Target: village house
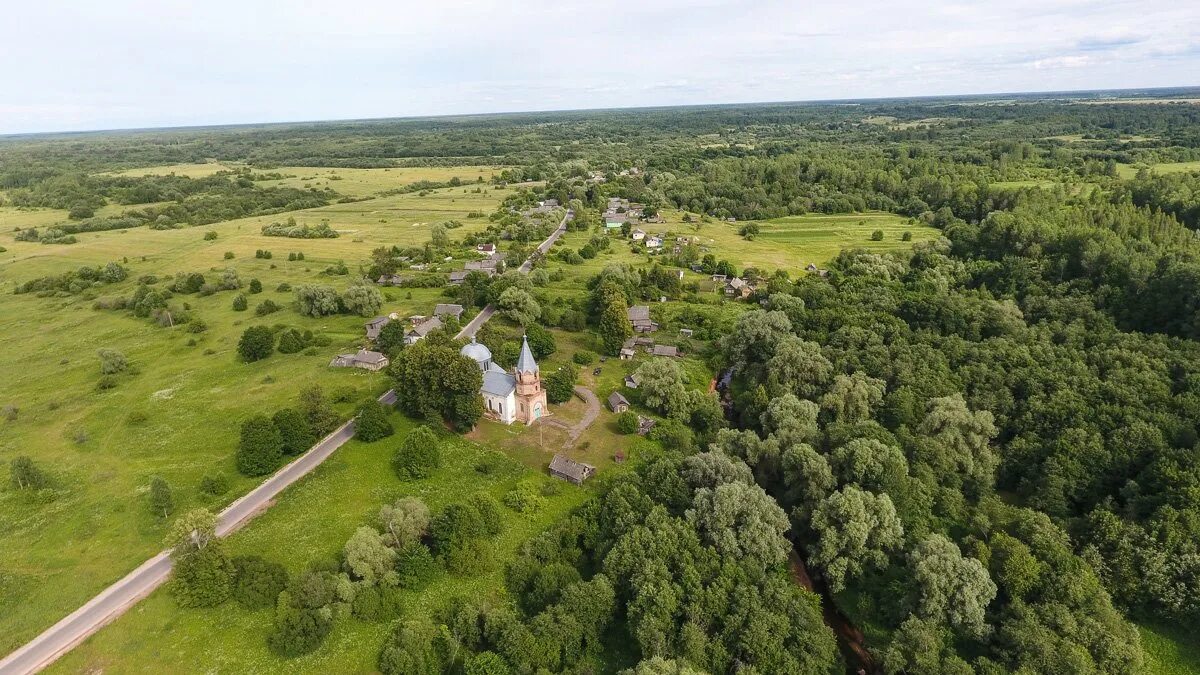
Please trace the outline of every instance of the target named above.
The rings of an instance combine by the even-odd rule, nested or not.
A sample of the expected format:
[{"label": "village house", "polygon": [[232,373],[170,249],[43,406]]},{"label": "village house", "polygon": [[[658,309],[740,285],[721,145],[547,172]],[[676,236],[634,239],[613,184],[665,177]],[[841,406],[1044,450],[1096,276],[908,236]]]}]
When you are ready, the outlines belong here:
[{"label": "village house", "polygon": [[649,307],[645,305],[630,306],[627,312],[627,316],[632,328],[635,333],[647,333],[656,331],[659,325],[650,318]]},{"label": "village house", "polygon": [[480,261],[470,261],[464,264],[464,271],[482,271],[490,275],[494,274],[500,262],[499,258],[488,258]]},{"label": "village house", "polygon": [[675,357],[679,356],[677,347],[672,345],[658,345],[656,344],[649,348],[648,352],[654,356]]},{"label": "village house", "polygon": [[442,322],[439,317],[435,316],[421,322],[416,325],[405,334],[404,343],[410,346],[423,339],[431,332],[442,327]]},{"label": "village house", "polygon": [[401,286],[406,280],[405,278],[397,274],[393,274],[391,275],[382,275],[377,279],[376,284],[383,286]]},{"label": "village house", "polygon": [[717,283],[725,283],[727,280],[727,275],[721,274],[712,274],[711,277],[712,282]]},{"label": "village house", "polygon": [[619,355],[620,360],[630,360],[634,358],[635,354],[635,342],[632,337],[624,342],[620,350]]},{"label": "village house", "polygon": [[652,249],[661,248],[663,244],[663,239],[659,236],[650,236],[645,239],[645,247]]},{"label": "village house", "polygon": [[640,377],[635,374],[627,375],[624,379],[624,384],[627,388],[632,389],[637,389],[640,384]]},{"label": "village house", "polygon": [[640,241],[646,238],[646,231],[639,229],[634,229],[631,233],[631,239],[635,241]]},{"label": "village house", "polygon": [[628,411],[630,406],[629,402],[621,393],[613,391],[609,396],[607,401],[611,411],[615,413],[622,413]]},{"label": "village house", "polygon": [[480,392],[484,405],[485,415],[507,425],[519,420],[528,425],[548,414],[548,406],[545,392],[541,385],[540,369],[533,356],[526,338],[523,342],[516,366],[511,374],[493,362],[490,350],[472,337],[471,341],[460,350],[460,354],[474,360],[483,374]]},{"label": "village house", "polygon": [[490,256],[497,252],[497,246],[493,243],[484,243],[476,246],[476,251],[481,254],[488,256]]},{"label": "village house", "polygon": [[449,283],[452,285],[461,285],[465,279],[469,271],[461,270],[451,272],[449,276]]},{"label": "village house", "polygon": [[551,475],[568,481],[580,486],[585,480],[593,475],[597,469],[593,466],[573,460],[557,454],[552,459],[549,465],[549,471]]},{"label": "village house", "polygon": [[732,297],[744,299],[753,293],[754,289],[751,285],[742,279],[735,277],[727,282],[724,289],[724,294],[728,297]]},{"label": "village house", "polygon": [[390,323],[392,319],[387,316],[379,316],[365,323],[366,335],[367,339],[373,341],[377,340],[383,327]]},{"label": "village house", "polygon": [[376,372],[386,368],[390,362],[386,355],[376,352],[362,349],[355,353],[337,355],[330,363],[330,367],[354,367]]},{"label": "village house", "polygon": [[451,317],[456,320],[460,320],[465,308],[459,304],[452,304],[440,303],[435,306],[434,312],[434,316],[439,317]]}]

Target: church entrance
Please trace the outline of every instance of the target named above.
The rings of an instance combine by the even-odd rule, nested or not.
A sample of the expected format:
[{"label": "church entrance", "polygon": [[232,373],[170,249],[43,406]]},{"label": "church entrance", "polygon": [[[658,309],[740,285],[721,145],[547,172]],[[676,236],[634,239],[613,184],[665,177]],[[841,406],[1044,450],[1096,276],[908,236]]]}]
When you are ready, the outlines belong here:
[{"label": "church entrance", "polygon": [[533,416],[535,420],[540,418],[542,415],[542,407],[540,403],[536,403],[533,407]]}]

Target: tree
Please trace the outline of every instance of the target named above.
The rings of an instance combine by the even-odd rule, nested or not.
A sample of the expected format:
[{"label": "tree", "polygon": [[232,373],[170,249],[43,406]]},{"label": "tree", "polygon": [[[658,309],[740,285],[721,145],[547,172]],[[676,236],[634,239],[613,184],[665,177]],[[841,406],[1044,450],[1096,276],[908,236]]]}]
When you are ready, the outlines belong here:
[{"label": "tree", "polygon": [[286,455],[295,455],[305,451],[312,447],[316,440],[307,420],[302,412],[294,408],[285,408],[276,412],[272,417],[272,422],[278,431],[282,442],[282,452]]},{"label": "tree", "polygon": [[345,545],[343,555],[347,568],[353,576],[371,584],[377,582],[394,564],[396,552],[385,544],[383,536],[371,527],[362,526],[358,528]]},{"label": "tree", "polygon": [[288,328],[280,333],[278,344],[278,352],[285,354],[291,354],[300,352],[308,346],[309,340],[297,328]]},{"label": "tree", "polygon": [[319,317],[337,314],[341,308],[341,301],[335,289],[329,286],[301,285],[295,288],[294,292],[297,310],[304,316]]},{"label": "tree", "polygon": [[274,606],[279,595],[288,585],[288,574],[281,564],[269,562],[258,556],[237,556],[231,560],[234,571],[234,581],[232,591],[233,599],[248,609],[258,609]]},{"label": "tree", "polygon": [[408,434],[395,453],[392,462],[393,469],[401,480],[413,480],[427,478],[441,465],[439,440],[428,427],[421,426],[414,429]]},{"label": "tree", "polygon": [[871,240],[876,242],[883,241],[884,235],[883,231],[877,229],[872,232],[871,236]]},{"label": "tree", "polygon": [[170,486],[162,477],[156,476],[151,479],[149,494],[150,507],[153,512],[160,515],[164,518],[168,517],[174,509],[174,503]]},{"label": "tree", "polygon": [[833,420],[839,422],[854,422],[866,419],[870,416],[872,408],[878,405],[882,402],[886,384],[881,380],[870,377],[860,371],[857,371],[851,375],[840,375],[836,376],[830,389],[821,399],[821,408],[829,412]]},{"label": "tree", "polygon": [[380,672],[384,675],[421,675],[444,672],[446,664],[433,646],[436,630],[428,622],[414,621],[405,621],[398,624],[386,642],[380,654],[378,665]]},{"label": "tree", "polygon": [[232,309],[235,311],[245,311],[249,305],[246,297],[244,294],[238,293],[234,298],[232,302]]},{"label": "tree", "polygon": [[12,459],[10,463],[10,481],[14,488],[22,490],[37,490],[48,486],[49,481],[46,475],[33,461],[30,457],[22,455]]},{"label": "tree", "polygon": [[791,392],[802,399],[816,400],[832,377],[833,365],[822,355],[820,347],[817,343],[804,341],[794,336],[788,336],[779,343],[774,354],[767,362],[768,386],[776,396]]},{"label": "tree", "polygon": [[515,287],[511,287],[504,290],[500,295],[497,301],[497,308],[506,317],[522,326],[529,326],[535,323],[541,314],[541,307],[529,292]]},{"label": "tree", "polygon": [[616,356],[619,352],[624,342],[632,336],[632,328],[628,319],[628,307],[623,295],[616,294],[607,301],[601,308],[598,323],[598,331],[602,339],[604,352],[609,355]]},{"label": "tree", "polygon": [[996,431],[992,414],[985,410],[974,412],[969,410],[961,394],[950,396],[931,400],[924,418],[917,427],[916,431],[919,441],[916,454],[917,460],[929,466],[938,478],[953,485],[968,485],[977,491],[991,488],[999,458],[989,444]]},{"label": "tree", "polygon": [[538,359],[543,359],[554,353],[557,349],[556,341],[553,335],[550,331],[535,323],[533,323],[525,326],[525,332],[533,355]]},{"label": "tree", "polygon": [[314,384],[302,389],[300,393],[300,409],[304,415],[313,434],[318,437],[323,437],[335,429],[338,425],[338,419],[337,415],[328,402],[320,386]]},{"label": "tree", "polygon": [[469,657],[465,662],[463,669],[464,675],[510,675],[512,671],[507,662],[499,655],[491,651],[484,651]]},{"label": "tree", "polygon": [[189,607],[215,606],[227,599],[230,593],[234,574],[233,566],[223,551],[215,532],[217,517],[206,509],[195,509],[179,517],[173,524],[165,540],[174,562],[174,573],[173,589],[181,605]]},{"label": "tree", "polygon": [[567,402],[572,397],[576,380],[576,369],[571,366],[561,366],[546,377],[544,381],[548,402],[557,404]]},{"label": "tree", "polygon": [[372,442],[390,436],[394,433],[394,427],[387,417],[387,411],[383,405],[377,401],[370,401],[361,407],[356,421],[355,432],[355,438],[367,442]]},{"label": "tree", "polygon": [[100,349],[97,353],[100,360],[100,366],[102,375],[112,375],[117,374],[126,370],[128,364],[125,355],[120,351],[109,349]]},{"label": "tree", "polygon": [[888,553],[902,543],[903,527],[888,496],[863,491],[853,486],[847,486],[826,498],[813,512],[811,526],[819,538],[809,561],[823,569],[832,589],[836,592],[843,590],[847,580],[859,576],[869,567],[881,567],[887,563]]},{"label": "tree", "polygon": [[683,380],[683,371],[674,359],[658,358],[646,362],[637,368],[635,375],[639,380],[638,390],[645,405],[661,413],[669,415],[686,409],[686,391]]},{"label": "tree", "polygon": [[402,497],[392,504],[382,506],[379,515],[379,520],[388,538],[388,544],[397,549],[401,549],[411,543],[418,542],[427,530],[430,520],[430,511],[423,501],[414,497]]},{"label": "tree", "polygon": [[445,420],[461,431],[469,430],[483,414],[483,406],[479,391],[482,384],[482,375],[478,366],[473,360],[460,354],[455,344],[427,338],[401,351],[391,368],[397,382],[397,405],[408,414],[432,421]]},{"label": "tree", "polygon": [[405,337],[407,330],[405,322],[401,321],[390,321],[382,327],[375,341],[375,348],[379,351],[387,355],[394,360],[396,356],[405,346]]},{"label": "tree", "polygon": [[482,518],[475,508],[467,504],[449,504],[430,523],[429,536],[434,554],[444,558],[457,549],[461,549],[465,544],[485,534]]},{"label": "tree", "polygon": [[313,651],[319,647],[332,629],[332,614],[327,607],[312,607],[298,606],[292,602],[290,590],[280,593],[277,604],[274,629],[267,637],[267,645],[274,653],[287,658],[295,657]]},{"label": "tree", "polygon": [[383,296],[377,288],[364,282],[359,282],[348,287],[341,297],[341,306],[345,308],[346,312],[365,317],[372,317],[378,314],[383,304]]},{"label": "tree", "polygon": [[926,619],[945,620],[952,626],[976,637],[982,637],[988,630],[984,615],[988,605],[996,596],[997,588],[980,562],[973,558],[964,558],[957,546],[943,535],[935,534],[925,537],[909,555],[909,563],[919,590],[918,614]]},{"label": "tree", "polygon": [[254,294],[258,294],[262,292],[263,288],[260,280],[256,278],[252,278],[249,283],[248,289],[249,293]]},{"label": "tree", "polygon": [[271,472],[277,467],[282,455],[284,444],[279,430],[270,419],[263,415],[256,415],[244,421],[241,427],[239,445],[236,457],[237,469],[243,474],[249,476],[260,476]]},{"label": "tree", "polygon": [[938,621],[926,621],[911,615],[901,625],[883,655],[883,667],[888,674],[909,673],[925,673],[941,675],[973,675],[976,671],[952,650],[950,633]]},{"label": "tree", "polygon": [[618,432],[625,435],[636,433],[639,428],[638,416],[631,411],[626,411],[617,415],[616,424]]},{"label": "tree", "polygon": [[739,561],[761,570],[784,564],[792,545],[782,536],[789,528],[787,516],[774,500],[758,486],[742,481],[719,484],[715,488],[703,487],[696,490],[692,509],[687,511],[687,517],[708,544],[712,545],[722,557]]},{"label": "tree", "polygon": [[252,362],[267,358],[274,350],[274,335],[268,326],[252,326],[244,330],[238,344],[238,354],[245,362]]}]

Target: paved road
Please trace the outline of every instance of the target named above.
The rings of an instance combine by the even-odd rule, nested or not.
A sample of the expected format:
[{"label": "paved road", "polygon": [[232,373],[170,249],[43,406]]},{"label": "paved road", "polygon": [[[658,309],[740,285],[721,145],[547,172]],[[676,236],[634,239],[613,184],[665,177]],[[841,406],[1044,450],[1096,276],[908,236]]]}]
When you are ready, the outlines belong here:
[{"label": "paved road", "polygon": [[[169,578],[171,567],[170,556],[164,551],[153,557],[96,596],[84,605],[0,661],[0,675],[25,675],[39,671],[124,612],[161,585]],[[256,488],[231,504],[218,515],[217,536],[225,536],[235,531],[253,517],[270,506],[273,499],[287,487],[317,467],[340,447],[354,436],[354,420],[349,420],[308,451],[278,471]],[[495,308],[489,304],[456,337],[472,335],[494,314]],[[543,255],[565,231],[567,222],[574,216],[569,210],[556,230],[537,249]],[[395,403],[395,392],[391,389],[378,399],[388,405]],[[532,269],[533,256],[517,269],[526,274]]]}]

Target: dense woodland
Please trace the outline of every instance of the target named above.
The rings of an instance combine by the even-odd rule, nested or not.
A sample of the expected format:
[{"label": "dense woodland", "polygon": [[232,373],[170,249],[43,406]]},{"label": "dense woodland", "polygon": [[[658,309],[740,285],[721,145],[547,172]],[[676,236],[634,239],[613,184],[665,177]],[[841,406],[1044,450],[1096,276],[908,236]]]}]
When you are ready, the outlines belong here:
[{"label": "dense woodland", "polygon": [[[538,196],[553,196],[579,212],[575,227],[586,230],[609,195],[716,219],[757,220],[809,213],[894,212],[934,225],[944,236],[900,255],[844,250],[824,277],[793,278],[764,269],[750,309],[735,316],[698,306],[690,317],[714,374],[727,374],[719,395],[686,390],[674,365],[648,367],[639,403],[661,414],[660,454],[602,486],[578,512],[526,544],[506,569],[506,600],[470,598],[437,610],[436,622],[403,619],[379,654],[382,672],[590,672],[606,663],[599,655],[619,644],[638,673],[829,673],[853,664],[822,617],[822,602],[864,631],[870,659],[888,673],[1139,673],[1144,666],[1135,620],[1200,628],[1200,178],[1200,172],[1157,173],[1151,164],[1200,160],[1200,106],[1019,99],[997,102],[963,99],[557,113],[0,139],[0,183],[8,205],[70,208],[66,233],[123,227],[179,227],[322,205],[342,198],[332,191],[258,187],[246,173],[205,178],[101,176],[96,171],[210,159],[247,162],[260,170],[296,165],[374,167],[492,163],[513,166],[496,181],[546,181],[509,199],[468,244],[511,241],[515,263],[558,222],[560,210],[536,220],[515,216]],[[469,308],[496,302],[517,322],[596,331],[611,354],[629,337],[624,308],[648,297],[689,298],[671,269],[610,266],[589,281],[585,300],[530,310],[534,284],[521,274],[473,275],[451,293]],[[435,382],[401,396],[403,411],[465,430],[479,417],[479,374],[448,339],[436,338],[397,353],[393,376],[446,380],[442,397]],[[85,288],[126,278],[115,263],[27,283],[18,293]],[[397,255],[424,261],[441,255],[436,240],[424,249],[382,249],[363,263],[371,277],[395,272]],[[580,264],[609,243],[602,236],[576,251],[560,251],[545,266]],[[793,550],[816,581],[809,591],[788,574]],[[281,622],[301,622],[317,610],[298,599]],[[713,271],[746,272],[736,259],[704,261]],[[424,531],[425,541],[444,564],[450,546]],[[129,207],[119,218],[93,216],[106,203]],[[384,533],[364,533],[374,550],[388,545]],[[584,179],[597,170],[608,177],[601,186]]]}]

